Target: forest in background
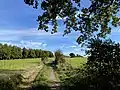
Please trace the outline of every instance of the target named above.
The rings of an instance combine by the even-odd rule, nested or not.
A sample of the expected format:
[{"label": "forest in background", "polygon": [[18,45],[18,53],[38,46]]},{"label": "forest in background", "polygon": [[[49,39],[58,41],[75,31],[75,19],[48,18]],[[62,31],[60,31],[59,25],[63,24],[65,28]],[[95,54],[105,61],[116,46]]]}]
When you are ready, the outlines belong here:
[{"label": "forest in background", "polygon": [[50,57],[54,57],[53,53],[50,51],[38,49],[28,49],[24,47],[25,48],[16,47],[18,46],[13,46],[5,44],[3,45],[4,44],[0,44],[0,60],[3,60],[8,59],[6,60],[13,59],[18,59],[33,58],[40,58],[44,56]]}]

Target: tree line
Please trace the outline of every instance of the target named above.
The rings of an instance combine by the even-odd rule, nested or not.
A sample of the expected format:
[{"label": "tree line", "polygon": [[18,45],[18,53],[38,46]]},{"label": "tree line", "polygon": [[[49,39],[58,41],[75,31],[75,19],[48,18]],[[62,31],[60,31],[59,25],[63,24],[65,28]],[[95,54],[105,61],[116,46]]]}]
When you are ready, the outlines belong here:
[{"label": "tree line", "polygon": [[13,46],[5,44],[0,44],[0,60],[3,60],[8,59],[6,60],[13,59],[18,59],[33,58],[39,58],[43,57],[43,55],[47,56],[48,57],[54,57],[53,53],[51,51],[47,51],[39,49],[28,49],[24,47],[25,48],[16,47],[18,46]]}]

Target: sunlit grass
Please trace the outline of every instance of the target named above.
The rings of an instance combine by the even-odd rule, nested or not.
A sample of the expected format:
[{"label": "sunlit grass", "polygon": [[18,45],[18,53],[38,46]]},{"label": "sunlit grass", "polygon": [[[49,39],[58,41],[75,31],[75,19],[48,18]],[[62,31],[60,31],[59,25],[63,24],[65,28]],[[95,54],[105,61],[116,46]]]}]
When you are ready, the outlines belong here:
[{"label": "sunlit grass", "polygon": [[23,70],[28,68],[32,66],[38,65],[40,63],[40,59],[38,58],[36,59],[22,59],[8,60],[0,60],[0,69],[5,70],[3,69],[8,70]]},{"label": "sunlit grass", "polygon": [[[28,68],[28,69],[32,67],[32,66],[36,66],[40,64],[40,58],[35,58],[33,59],[21,59],[7,60],[0,60],[0,70],[24,70]],[[50,61],[55,59],[53,58],[49,58]]]},{"label": "sunlit grass", "polygon": [[[37,58],[33,59],[21,59],[17,60],[19,59],[11,60],[0,60],[0,69],[5,70],[3,69],[8,70],[23,70],[28,68],[34,66],[38,65],[40,62],[40,58]],[[87,62],[87,59],[86,58],[82,58],[78,57],[76,58],[66,58],[66,61],[72,65],[74,67],[76,67],[81,66]],[[49,58],[50,61],[53,61],[55,59],[53,58]]]},{"label": "sunlit grass", "polygon": [[76,57],[74,58],[66,58],[66,61],[74,67],[82,67],[84,63],[85,64],[87,62],[87,58],[82,57],[84,58],[80,57]]}]

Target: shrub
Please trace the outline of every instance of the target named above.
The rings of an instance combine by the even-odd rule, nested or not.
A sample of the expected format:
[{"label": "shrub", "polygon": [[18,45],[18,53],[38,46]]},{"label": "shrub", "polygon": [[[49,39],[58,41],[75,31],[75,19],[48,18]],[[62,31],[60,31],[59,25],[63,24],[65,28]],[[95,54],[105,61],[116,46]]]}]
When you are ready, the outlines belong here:
[{"label": "shrub", "polygon": [[21,75],[20,74],[10,75],[4,74],[2,75],[1,73],[0,77],[1,75],[0,82],[0,90],[18,90],[17,84],[18,86],[21,81]]},{"label": "shrub", "polygon": [[[68,78],[65,79],[62,84],[65,88],[65,90],[81,90],[79,89],[86,90],[120,90],[120,58],[120,44],[116,44],[116,43],[109,40],[104,41],[99,39],[95,39],[97,40],[92,40],[89,42],[89,46],[87,46],[91,49],[88,52],[88,61],[83,71],[82,69],[77,75],[77,73],[72,76],[72,75]],[[72,89],[70,86],[70,85],[74,87]]]},{"label": "shrub", "polygon": [[92,86],[97,90],[119,90],[120,88],[119,89],[120,79],[119,81],[120,75],[120,44],[115,44],[117,43],[113,42],[110,40],[103,41],[99,39],[95,39],[97,40],[91,40],[89,47],[90,49],[88,52],[88,53],[90,56],[88,58],[87,66],[86,68],[88,72],[87,73],[90,77],[91,75],[91,84],[90,82],[91,86]]},{"label": "shrub", "polygon": [[55,63],[56,65],[61,64],[65,62],[65,59],[63,54],[61,50],[57,50],[55,53]]},{"label": "shrub", "polygon": [[48,61],[48,58],[46,57],[42,57],[41,60],[44,64]]}]

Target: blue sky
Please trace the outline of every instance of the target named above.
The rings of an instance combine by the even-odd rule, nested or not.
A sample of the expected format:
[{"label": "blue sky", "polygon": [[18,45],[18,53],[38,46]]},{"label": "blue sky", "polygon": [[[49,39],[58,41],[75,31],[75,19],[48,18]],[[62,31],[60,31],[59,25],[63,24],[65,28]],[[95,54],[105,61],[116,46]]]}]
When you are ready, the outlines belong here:
[{"label": "blue sky", "polygon": [[[35,48],[41,49],[54,51],[58,49],[60,49],[62,50],[64,54],[68,54],[71,52],[77,53],[82,55],[85,54],[81,51],[81,47],[76,43],[76,40],[79,35],[79,33],[76,33],[74,32],[68,35],[63,37],[63,29],[64,27],[62,22],[59,22],[59,32],[55,34],[51,35],[50,33],[47,33],[43,31],[39,31],[37,30],[38,24],[36,20],[38,15],[41,14],[40,10],[33,9],[33,8],[25,4],[24,5],[24,0],[1,0],[0,7],[0,43],[6,44],[5,43],[12,45],[15,45],[20,47]],[[114,30],[110,36],[114,41],[120,42],[119,34],[120,36],[119,28],[113,28]],[[86,3],[85,2],[84,6],[88,6],[90,4]]]}]

